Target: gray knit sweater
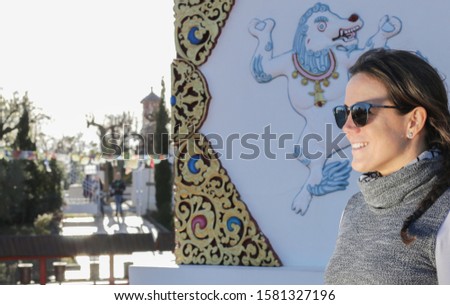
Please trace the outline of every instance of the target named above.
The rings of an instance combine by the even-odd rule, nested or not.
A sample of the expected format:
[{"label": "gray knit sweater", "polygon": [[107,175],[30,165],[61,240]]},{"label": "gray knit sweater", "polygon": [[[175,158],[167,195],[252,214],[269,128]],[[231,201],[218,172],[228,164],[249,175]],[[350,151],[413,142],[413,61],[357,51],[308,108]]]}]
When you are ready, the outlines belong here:
[{"label": "gray knit sweater", "polygon": [[406,167],[388,176],[379,178],[369,182],[360,182],[361,191],[352,197],[345,208],[341,222],[335,251],[326,269],[325,278],[325,284],[384,284],[388,285],[399,284],[437,284],[435,257],[436,239],[438,230],[450,211],[450,189],[445,192],[423,215],[410,226],[409,233],[418,237],[411,245],[407,246],[401,241],[400,232],[404,219],[410,215],[432,187],[436,180],[436,174],[442,165],[439,159],[421,161]]}]

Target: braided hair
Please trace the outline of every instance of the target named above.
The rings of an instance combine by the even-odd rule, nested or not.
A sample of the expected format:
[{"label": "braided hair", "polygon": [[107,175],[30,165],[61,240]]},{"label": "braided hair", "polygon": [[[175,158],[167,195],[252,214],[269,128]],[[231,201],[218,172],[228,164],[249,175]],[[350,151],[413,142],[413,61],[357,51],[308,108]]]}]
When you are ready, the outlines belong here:
[{"label": "braided hair", "polygon": [[450,175],[446,174],[450,172],[450,115],[448,107],[448,98],[445,84],[437,71],[422,57],[409,51],[385,49],[373,49],[364,53],[349,70],[350,74],[364,73],[382,82],[388,90],[389,97],[399,109],[396,110],[405,115],[417,107],[423,107],[427,112],[427,119],[425,123],[425,142],[428,149],[437,148],[441,151],[443,159],[443,165],[431,190],[419,204],[415,211],[404,220],[400,233],[403,242],[407,245],[411,244],[417,237],[409,235],[408,229],[412,223],[419,219],[450,186]]}]

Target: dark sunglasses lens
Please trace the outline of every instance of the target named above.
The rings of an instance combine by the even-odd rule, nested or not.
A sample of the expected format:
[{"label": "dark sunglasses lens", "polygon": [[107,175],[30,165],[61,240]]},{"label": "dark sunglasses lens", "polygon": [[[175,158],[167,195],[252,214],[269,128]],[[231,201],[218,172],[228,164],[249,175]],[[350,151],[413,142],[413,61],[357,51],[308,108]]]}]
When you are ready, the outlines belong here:
[{"label": "dark sunglasses lens", "polygon": [[361,127],[365,126],[367,123],[368,118],[368,114],[370,106],[369,104],[361,103],[360,104],[356,104],[352,106],[351,111],[352,119],[356,126]]},{"label": "dark sunglasses lens", "polygon": [[337,126],[341,129],[342,129],[346,122],[347,118],[347,108],[344,106],[336,106],[333,111]]}]

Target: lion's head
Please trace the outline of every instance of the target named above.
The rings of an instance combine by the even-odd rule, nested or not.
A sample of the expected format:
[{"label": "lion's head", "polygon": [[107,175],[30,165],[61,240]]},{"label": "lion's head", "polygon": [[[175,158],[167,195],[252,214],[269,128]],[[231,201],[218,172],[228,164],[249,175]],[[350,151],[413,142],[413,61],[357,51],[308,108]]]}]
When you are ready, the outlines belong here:
[{"label": "lion's head", "polygon": [[342,18],[329,10],[329,5],[318,3],[306,11],[300,19],[295,36],[293,50],[296,54],[298,60],[302,67],[312,73],[320,73],[326,71],[329,67],[329,50],[334,47],[343,47],[347,49],[358,45],[357,33],[363,26],[363,22],[358,15],[354,14],[347,18]]}]

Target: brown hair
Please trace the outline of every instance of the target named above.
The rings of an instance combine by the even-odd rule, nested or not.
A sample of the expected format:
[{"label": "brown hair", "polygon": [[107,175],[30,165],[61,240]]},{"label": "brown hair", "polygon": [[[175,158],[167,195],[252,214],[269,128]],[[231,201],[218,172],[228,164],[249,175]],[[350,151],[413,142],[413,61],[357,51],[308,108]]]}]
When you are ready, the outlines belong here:
[{"label": "brown hair", "polygon": [[420,56],[408,51],[387,49],[374,49],[364,53],[349,70],[350,74],[364,73],[382,82],[387,89],[390,98],[398,108],[399,113],[405,114],[420,106],[427,110],[427,119],[425,125],[425,139],[428,148],[437,148],[441,150],[443,157],[443,168],[438,174],[438,180],[413,213],[405,219],[400,232],[401,238],[406,245],[412,243],[417,237],[408,235],[408,229],[411,224],[423,215],[446,190],[450,185],[450,175],[445,174],[450,172],[450,115],[448,107],[448,99],[446,87],[438,72],[424,59]]}]

